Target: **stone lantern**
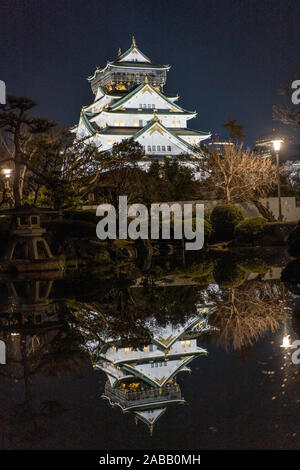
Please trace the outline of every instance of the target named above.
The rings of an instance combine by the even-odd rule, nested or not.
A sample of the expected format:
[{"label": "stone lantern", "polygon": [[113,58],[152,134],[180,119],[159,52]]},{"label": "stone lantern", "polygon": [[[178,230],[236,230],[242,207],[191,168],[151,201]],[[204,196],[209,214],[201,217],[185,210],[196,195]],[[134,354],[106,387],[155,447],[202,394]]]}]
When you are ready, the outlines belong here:
[{"label": "stone lantern", "polygon": [[46,229],[42,228],[40,224],[40,218],[42,213],[53,213],[52,209],[47,209],[32,207],[23,207],[21,208],[1,211],[0,214],[12,217],[12,225],[10,231],[11,238],[7,249],[3,259],[2,267],[2,271],[13,267],[19,272],[41,271],[54,270],[62,270],[64,266],[52,254],[48,244],[44,236]]}]

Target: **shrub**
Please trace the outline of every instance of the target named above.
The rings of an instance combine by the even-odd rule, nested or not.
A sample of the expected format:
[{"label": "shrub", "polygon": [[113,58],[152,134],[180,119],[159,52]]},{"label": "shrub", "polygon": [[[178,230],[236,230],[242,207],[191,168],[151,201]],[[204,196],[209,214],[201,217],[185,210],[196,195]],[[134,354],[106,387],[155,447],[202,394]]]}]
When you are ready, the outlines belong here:
[{"label": "shrub", "polygon": [[243,270],[237,265],[233,263],[229,263],[221,264],[217,263],[214,270],[214,279],[217,284],[222,288],[230,288],[237,287],[241,285],[245,282],[247,276],[245,271]]},{"label": "shrub", "polygon": [[[210,222],[206,219],[204,217],[204,242],[208,242],[211,237],[212,233],[212,226]],[[171,239],[174,235],[174,228],[178,222],[179,225],[180,224],[182,223],[182,233],[184,236],[184,222],[183,220],[177,221],[176,218],[174,222],[174,220],[171,220],[170,224],[171,230],[170,229]],[[193,216],[192,221],[192,228],[194,232],[196,228],[196,222],[197,218]],[[189,220],[190,222],[190,219],[186,219]],[[160,226],[161,228],[161,223]]]},{"label": "shrub", "polygon": [[[204,219],[204,241],[205,243],[209,241],[211,237],[212,233],[212,226],[210,222],[206,219]],[[193,218],[192,226],[194,231],[196,228],[196,218]]]},{"label": "shrub", "polygon": [[231,204],[223,204],[215,207],[211,214],[211,222],[215,240],[227,241],[233,239],[234,235],[234,229],[244,218],[242,211],[239,207]]},{"label": "shrub", "polygon": [[189,266],[175,270],[175,272],[179,278],[192,278],[197,279],[208,278],[211,273],[213,272],[214,266],[213,261],[209,260],[199,263],[195,263],[190,266]]},{"label": "shrub", "polygon": [[270,268],[264,261],[259,258],[255,257],[254,258],[242,260],[242,262],[238,264],[238,265],[243,271],[248,272],[260,274],[264,274],[268,272]]},{"label": "shrub", "polygon": [[288,250],[290,255],[297,258],[300,258],[300,220],[297,225],[294,229],[288,236]]},{"label": "shrub", "polygon": [[252,242],[260,238],[262,235],[264,227],[268,221],[262,217],[253,217],[242,221],[235,227],[235,237],[242,241],[248,242]]},{"label": "shrub", "polygon": [[281,245],[285,244],[288,237],[296,226],[296,222],[291,221],[289,222],[273,222],[265,224],[263,231],[263,242],[264,246]]}]

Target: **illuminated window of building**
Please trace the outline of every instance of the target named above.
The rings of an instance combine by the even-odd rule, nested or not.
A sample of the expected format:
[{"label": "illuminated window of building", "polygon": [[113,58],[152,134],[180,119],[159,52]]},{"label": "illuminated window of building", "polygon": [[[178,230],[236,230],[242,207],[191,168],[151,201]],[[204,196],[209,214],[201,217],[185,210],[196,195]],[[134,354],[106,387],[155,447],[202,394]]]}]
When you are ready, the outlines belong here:
[{"label": "illuminated window of building", "polygon": [[125,354],[128,354],[129,352],[129,348],[127,348],[129,347],[125,348]]},{"label": "illuminated window of building", "polygon": [[148,346],[144,346],[144,352],[148,352]]},{"label": "illuminated window of building", "polygon": [[184,347],[185,347],[185,341],[181,341],[181,346]]},{"label": "illuminated window of building", "polygon": [[115,119],[114,122],[114,126],[118,127],[119,125],[119,121]]},{"label": "illuminated window of building", "polygon": [[179,121],[177,121],[177,127],[181,127],[181,122]]},{"label": "illuminated window of building", "polygon": [[124,120],[120,120],[120,126],[125,126]]},{"label": "illuminated window of building", "polygon": [[187,348],[188,347],[192,346],[191,345],[191,343],[189,339],[188,341],[186,341]]},{"label": "illuminated window of building", "polygon": [[112,145],[112,139],[109,139],[107,143],[109,144],[107,145]]},{"label": "illuminated window of building", "polygon": [[134,127],[138,127],[139,123],[138,120],[134,120],[134,124],[133,122]]},{"label": "illuminated window of building", "polygon": [[175,127],[176,125],[174,120],[172,120],[171,123],[171,127]]}]

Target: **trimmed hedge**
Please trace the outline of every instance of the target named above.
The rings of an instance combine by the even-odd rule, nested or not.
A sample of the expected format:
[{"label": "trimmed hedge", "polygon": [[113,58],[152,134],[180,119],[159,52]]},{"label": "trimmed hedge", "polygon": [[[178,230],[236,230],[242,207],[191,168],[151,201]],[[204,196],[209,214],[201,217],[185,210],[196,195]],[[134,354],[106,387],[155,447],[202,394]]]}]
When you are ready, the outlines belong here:
[{"label": "trimmed hedge", "polygon": [[291,221],[289,222],[275,222],[267,223],[264,228],[263,233],[263,245],[267,246],[268,245],[285,245],[288,237],[295,227],[297,222]]},{"label": "trimmed hedge", "polygon": [[240,222],[235,228],[235,238],[241,241],[250,242],[261,237],[263,233],[265,225],[267,224],[267,220],[262,217],[251,217]]},{"label": "trimmed hedge", "polygon": [[267,273],[270,269],[270,265],[269,267],[262,259],[255,257],[252,258],[243,260],[239,263],[238,262],[238,267],[244,271],[248,273],[248,272],[252,273],[263,274]]},{"label": "trimmed hedge", "polygon": [[243,220],[244,220],[244,216],[242,210],[238,206],[230,204],[221,204],[214,208],[211,214],[211,222],[215,240],[220,241],[224,241],[233,240],[234,236],[235,227]]},{"label": "trimmed hedge", "polygon": [[230,288],[237,287],[241,285],[245,282],[247,276],[246,271],[242,270],[239,266],[235,264],[230,262],[231,263],[217,263],[214,269],[213,275],[216,283],[222,288]]},{"label": "trimmed hedge", "polygon": [[255,217],[247,219],[239,224],[238,225],[235,230],[235,238],[232,244],[235,246],[251,245],[260,246],[278,246],[285,245],[288,238],[297,223],[293,221],[287,222],[268,222],[264,219],[259,217]]}]

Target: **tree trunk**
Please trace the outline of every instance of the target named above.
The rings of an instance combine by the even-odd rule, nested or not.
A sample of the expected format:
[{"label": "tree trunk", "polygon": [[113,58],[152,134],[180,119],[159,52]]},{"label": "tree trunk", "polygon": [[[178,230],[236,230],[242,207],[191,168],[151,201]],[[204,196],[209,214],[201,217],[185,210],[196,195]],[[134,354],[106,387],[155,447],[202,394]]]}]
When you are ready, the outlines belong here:
[{"label": "tree trunk", "polygon": [[229,187],[226,187],[226,194],[227,204],[230,204],[231,202],[231,195]]},{"label": "tree trunk", "polygon": [[271,210],[266,207],[258,200],[254,200],[252,201],[262,216],[268,220],[269,222],[273,222],[276,220]]},{"label": "tree trunk", "polygon": [[20,185],[20,180],[21,174],[20,176],[21,169],[21,165],[17,162],[15,162],[14,175],[13,186],[13,190],[15,207],[19,207],[22,206],[22,193]]}]

